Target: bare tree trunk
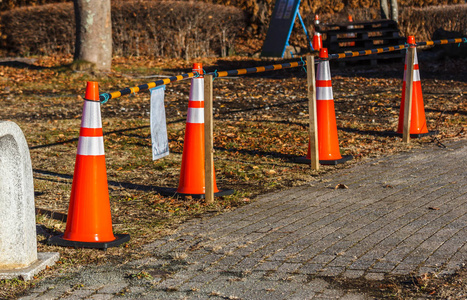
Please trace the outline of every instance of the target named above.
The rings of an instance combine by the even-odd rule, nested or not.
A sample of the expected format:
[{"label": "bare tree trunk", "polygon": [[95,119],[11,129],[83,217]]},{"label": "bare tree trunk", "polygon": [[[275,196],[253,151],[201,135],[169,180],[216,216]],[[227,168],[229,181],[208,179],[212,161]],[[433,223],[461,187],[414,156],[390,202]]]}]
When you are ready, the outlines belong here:
[{"label": "bare tree trunk", "polygon": [[392,20],[395,20],[393,21],[398,22],[398,7],[397,0],[391,0],[391,12]]},{"label": "bare tree trunk", "polygon": [[110,0],[73,0],[76,20],[76,38],[74,58],[75,62],[82,61],[90,63],[97,69],[103,71],[110,71],[112,55],[112,38],[111,15],[111,9]]},{"label": "bare tree trunk", "polygon": [[389,14],[388,1],[386,0],[380,0],[381,20],[382,19],[389,19]]}]

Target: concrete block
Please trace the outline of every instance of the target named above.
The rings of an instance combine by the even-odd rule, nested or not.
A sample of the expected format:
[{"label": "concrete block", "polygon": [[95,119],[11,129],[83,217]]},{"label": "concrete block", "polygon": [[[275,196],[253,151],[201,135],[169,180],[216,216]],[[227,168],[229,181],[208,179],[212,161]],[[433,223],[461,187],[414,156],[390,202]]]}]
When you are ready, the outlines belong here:
[{"label": "concrete block", "polygon": [[6,270],[4,269],[0,269],[0,279],[7,279],[20,278],[26,281],[33,279],[34,275],[45,269],[47,267],[53,266],[57,260],[58,262],[59,256],[59,252],[47,252],[43,253],[37,253],[37,260],[36,260],[28,266],[23,268]]},{"label": "concrete block", "polygon": [[7,121],[0,121],[0,238],[0,278],[8,278],[21,277],[25,280],[29,280],[37,273],[58,259],[58,253],[51,253],[38,256],[37,249],[34,197],[34,191],[32,169],[28,145],[22,131],[15,123]]}]

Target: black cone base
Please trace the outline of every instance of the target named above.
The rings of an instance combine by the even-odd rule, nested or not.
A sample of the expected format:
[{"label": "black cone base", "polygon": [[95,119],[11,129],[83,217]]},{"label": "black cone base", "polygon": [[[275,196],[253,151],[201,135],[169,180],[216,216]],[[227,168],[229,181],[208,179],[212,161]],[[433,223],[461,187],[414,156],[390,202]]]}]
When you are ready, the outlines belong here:
[{"label": "black cone base", "polygon": [[[159,191],[160,194],[164,196],[175,197],[185,198],[190,197],[197,199],[203,199],[205,198],[205,194],[190,194],[178,193],[176,188],[163,188],[165,189]],[[219,197],[231,195],[235,192],[231,189],[227,189],[225,190],[219,190],[219,192],[215,193],[214,194],[215,197]]]},{"label": "black cone base", "polygon": [[318,162],[322,165],[335,165],[345,163],[345,162],[353,159],[353,156],[351,155],[344,155],[346,156],[342,156],[342,158],[338,160],[321,160]]},{"label": "black cone base", "polygon": [[130,240],[130,236],[127,234],[115,234],[116,239],[114,241],[106,242],[84,242],[74,241],[63,239],[63,234],[61,235],[55,236],[49,239],[47,242],[48,245],[55,245],[67,247],[82,248],[94,248],[106,250],[108,248],[112,247],[116,247]]},{"label": "black cone base", "polygon": [[[345,162],[350,160],[354,158],[353,157],[352,155],[345,155],[347,156],[342,156],[342,158],[338,160],[319,160],[319,163],[322,165],[335,165],[345,163]],[[307,157],[299,157],[294,159],[294,162],[304,164],[310,164],[311,162],[311,160],[306,158]]]},{"label": "black cone base", "polygon": [[[436,131],[429,131],[431,132],[420,134],[410,134],[410,137],[413,138],[421,138],[427,136],[437,135],[440,132]],[[401,133],[396,132],[394,135],[401,137],[404,135]]]}]

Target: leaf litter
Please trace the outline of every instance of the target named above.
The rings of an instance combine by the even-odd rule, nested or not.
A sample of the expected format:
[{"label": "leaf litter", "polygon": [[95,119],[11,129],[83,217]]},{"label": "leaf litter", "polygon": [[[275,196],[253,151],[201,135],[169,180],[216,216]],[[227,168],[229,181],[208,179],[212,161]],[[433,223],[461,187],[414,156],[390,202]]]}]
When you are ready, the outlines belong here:
[{"label": "leaf litter", "polygon": [[[322,176],[369,158],[405,151],[431,144],[444,145],[446,140],[464,138],[467,121],[467,107],[466,60],[445,60],[420,66],[428,129],[438,131],[437,136],[415,139],[409,144],[403,144],[400,137],[387,134],[397,127],[403,67],[400,63],[366,66],[331,67],[334,98],[341,154],[354,156],[355,160],[335,167],[324,166],[318,171],[311,171],[310,166],[293,163],[293,158],[306,155],[308,143],[308,111],[306,95],[306,73],[301,69],[214,80],[214,131],[215,163],[217,183],[220,188],[230,188],[236,191],[233,196],[218,198],[211,206],[198,199],[180,199],[161,196],[157,189],[168,187],[177,188],[179,175],[190,81],[177,82],[167,86],[166,103],[170,156],[157,161],[151,160],[148,93],[141,93],[110,100],[101,107],[103,124],[107,170],[114,233],[130,233],[132,239],[125,247],[109,248],[103,256],[101,251],[90,249],[70,249],[45,245],[46,238],[64,231],[65,222],[40,214],[36,218],[41,229],[39,237],[39,251],[59,251],[61,255],[59,263],[38,277],[49,276],[90,263],[125,262],[146,255],[140,246],[175,230],[179,224],[187,219],[215,214],[252,202],[258,195],[320,180]],[[85,85],[88,80],[98,80],[101,92],[114,91],[144,83],[139,77],[150,74],[175,75],[190,71],[192,61],[134,58],[115,58],[113,62],[114,71],[104,76],[70,71],[65,66],[72,61],[72,57],[39,57],[31,64],[31,68],[21,68],[12,63],[0,64],[0,89],[0,119],[14,121],[21,127],[29,144],[34,173],[36,207],[43,211],[66,214],[70,195]],[[221,70],[271,63],[259,60],[234,57],[221,60],[210,58],[201,60],[208,72],[215,68]],[[6,295],[15,288],[1,290]]]}]

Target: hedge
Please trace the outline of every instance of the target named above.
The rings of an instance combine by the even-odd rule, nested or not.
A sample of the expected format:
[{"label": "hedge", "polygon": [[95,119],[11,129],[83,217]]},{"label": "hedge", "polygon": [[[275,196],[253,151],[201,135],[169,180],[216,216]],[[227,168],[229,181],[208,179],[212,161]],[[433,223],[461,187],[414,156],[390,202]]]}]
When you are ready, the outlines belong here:
[{"label": "hedge", "polygon": [[[186,58],[200,56],[225,55],[232,49],[235,38],[246,27],[246,16],[239,8],[198,2],[168,1],[120,1],[112,3],[113,50],[116,55],[145,55],[179,57]],[[0,49],[19,55],[60,53],[69,54],[74,52],[75,27],[73,6],[72,2],[29,7],[25,7],[4,12],[0,16],[0,26],[1,34]]]}]

